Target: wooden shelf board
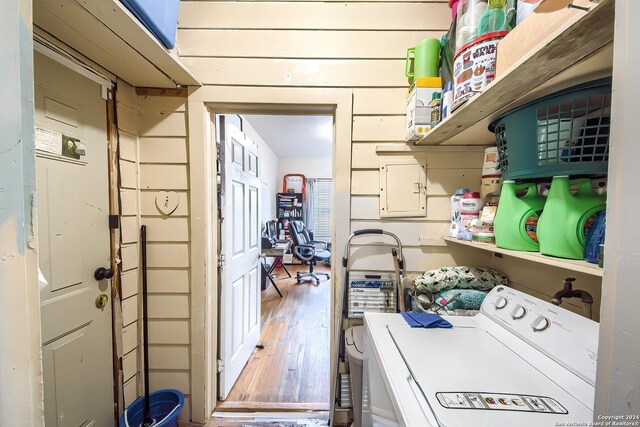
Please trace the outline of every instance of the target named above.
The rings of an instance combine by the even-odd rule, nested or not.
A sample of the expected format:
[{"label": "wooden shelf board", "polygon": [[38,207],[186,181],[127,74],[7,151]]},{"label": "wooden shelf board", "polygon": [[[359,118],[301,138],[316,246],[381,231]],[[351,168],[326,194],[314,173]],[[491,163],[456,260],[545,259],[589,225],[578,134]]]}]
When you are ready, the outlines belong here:
[{"label": "wooden shelf board", "polygon": [[[402,154],[412,155],[419,153],[448,152],[473,152],[482,151],[483,147],[473,146],[459,146],[455,147],[447,145],[423,145],[419,146],[396,143],[389,143],[385,144],[380,144],[376,145],[376,155],[383,155],[387,154],[394,155],[404,155]],[[483,144],[487,146],[495,145],[495,141],[494,144]]]},{"label": "wooden shelf board", "polygon": [[432,130],[415,145],[437,145],[441,144],[462,145],[484,145],[495,143],[494,135],[488,131],[488,124],[502,113],[560,89],[612,74],[612,49],[614,14],[614,0],[604,0],[578,20],[571,20],[567,22],[486,87],[482,93],[477,95],[461,106]]},{"label": "wooden shelf board", "polygon": [[492,244],[464,241],[449,237],[443,237],[445,242],[471,247],[478,249],[501,254],[546,265],[565,269],[579,272],[599,277],[603,277],[603,269],[599,268],[596,264],[592,264],[585,261],[565,259],[546,256],[539,253],[510,250],[499,248]]},{"label": "wooden shelf board", "polygon": [[145,87],[174,88],[179,85],[200,85],[191,72],[183,65],[174,51],[169,51],[117,0],[33,0],[34,24],[83,55],[134,86]]}]

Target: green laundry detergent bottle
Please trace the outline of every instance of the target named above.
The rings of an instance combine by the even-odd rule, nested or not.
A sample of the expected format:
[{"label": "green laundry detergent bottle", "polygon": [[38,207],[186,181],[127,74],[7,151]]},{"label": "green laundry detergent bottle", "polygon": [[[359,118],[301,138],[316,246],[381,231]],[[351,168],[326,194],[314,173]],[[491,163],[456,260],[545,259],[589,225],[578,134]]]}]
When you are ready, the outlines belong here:
[{"label": "green laundry detergent bottle", "polygon": [[[540,250],[542,254],[571,259],[583,259],[583,253],[587,235],[599,212],[606,208],[606,196],[597,194],[593,191],[591,180],[587,178],[569,180],[568,176],[555,176],[552,181],[544,211],[540,218],[538,225],[538,237],[540,244]],[[570,187],[575,185],[579,186],[575,194],[571,194]]]},{"label": "green laundry detergent bottle", "polygon": [[[503,184],[496,215],[494,222],[494,228],[496,244],[499,248],[524,251],[539,251],[539,246],[536,231],[539,216],[545,205],[545,198],[538,193],[536,184],[532,183],[517,184],[511,180],[505,180]],[[527,190],[523,197],[518,197],[517,192],[521,190]]]}]

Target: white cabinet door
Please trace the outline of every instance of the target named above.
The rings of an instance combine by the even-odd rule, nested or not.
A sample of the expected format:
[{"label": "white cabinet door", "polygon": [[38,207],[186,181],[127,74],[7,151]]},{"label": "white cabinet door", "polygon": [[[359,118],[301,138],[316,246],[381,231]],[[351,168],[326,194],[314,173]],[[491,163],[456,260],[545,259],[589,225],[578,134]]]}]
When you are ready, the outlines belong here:
[{"label": "white cabinet door", "polygon": [[408,159],[386,159],[380,161],[380,217],[426,217],[426,160]]}]

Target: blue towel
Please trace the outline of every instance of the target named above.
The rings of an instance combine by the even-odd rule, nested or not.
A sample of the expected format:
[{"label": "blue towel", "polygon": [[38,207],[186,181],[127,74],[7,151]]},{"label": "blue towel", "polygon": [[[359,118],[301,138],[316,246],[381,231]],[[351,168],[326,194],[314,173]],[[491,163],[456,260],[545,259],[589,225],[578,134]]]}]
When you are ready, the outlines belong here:
[{"label": "blue towel", "polygon": [[432,313],[422,313],[406,312],[402,312],[401,315],[409,325],[413,328],[433,328],[437,327],[442,328],[450,328],[452,327],[451,323],[441,317],[440,315]]}]

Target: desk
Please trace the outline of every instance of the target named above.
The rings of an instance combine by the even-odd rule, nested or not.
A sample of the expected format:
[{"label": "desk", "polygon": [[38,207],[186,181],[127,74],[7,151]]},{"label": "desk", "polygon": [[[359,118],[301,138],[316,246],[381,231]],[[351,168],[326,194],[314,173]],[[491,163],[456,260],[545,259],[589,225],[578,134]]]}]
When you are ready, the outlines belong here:
[{"label": "desk", "polygon": [[266,269],[268,278],[281,298],[282,296],[281,292],[279,289],[272,276],[272,273],[279,261],[287,274],[290,279],[291,275],[282,262],[283,257],[290,247],[290,243],[280,243],[273,247],[274,248],[263,249],[261,254],[263,258],[274,258],[274,260],[270,267]]}]

